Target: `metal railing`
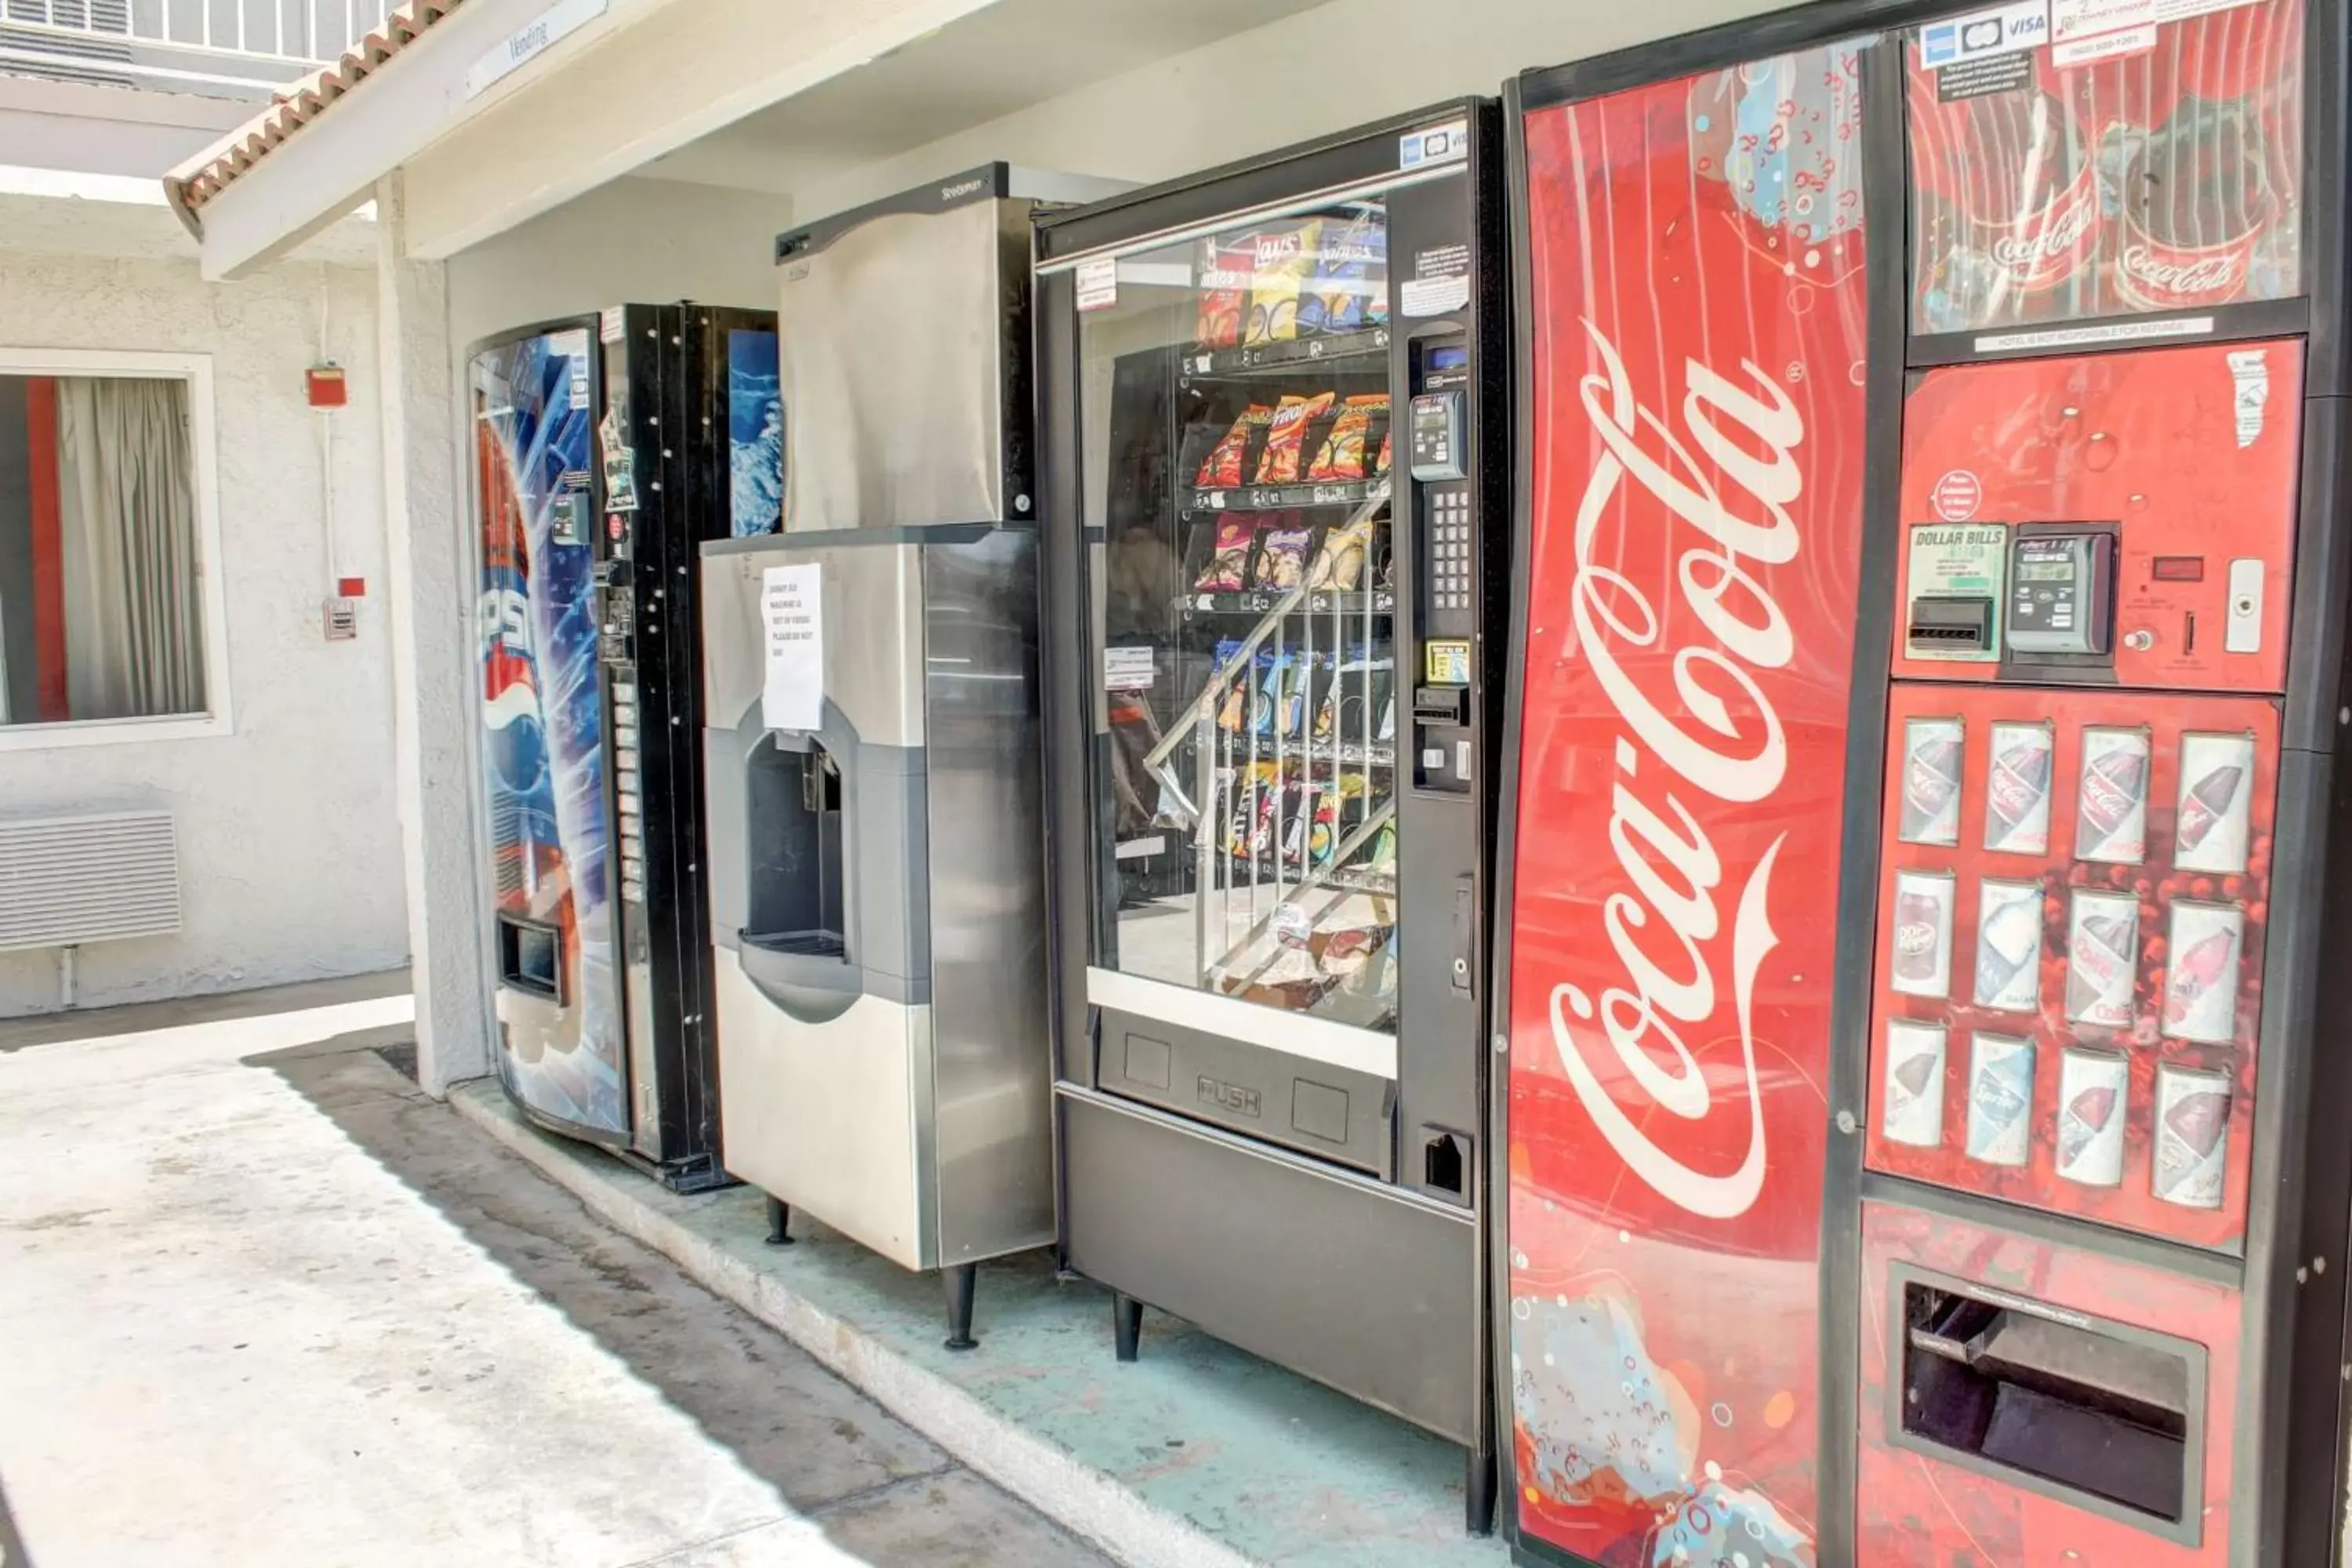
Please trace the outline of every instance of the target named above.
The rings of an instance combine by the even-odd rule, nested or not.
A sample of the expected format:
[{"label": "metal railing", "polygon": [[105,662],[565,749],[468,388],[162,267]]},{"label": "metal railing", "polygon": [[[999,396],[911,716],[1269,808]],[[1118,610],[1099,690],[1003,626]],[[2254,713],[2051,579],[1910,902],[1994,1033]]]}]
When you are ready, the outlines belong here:
[{"label": "metal railing", "polygon": [[260,100],[341,55],[379,26],[396,0],[0,0],[0,72]]}]

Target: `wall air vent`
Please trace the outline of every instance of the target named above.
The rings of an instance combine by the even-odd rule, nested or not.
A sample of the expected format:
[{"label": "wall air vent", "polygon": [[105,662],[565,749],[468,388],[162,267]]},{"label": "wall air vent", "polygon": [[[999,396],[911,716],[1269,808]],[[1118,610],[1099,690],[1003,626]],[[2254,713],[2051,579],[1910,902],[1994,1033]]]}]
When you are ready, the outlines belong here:
[{"label": "wall air vent", "polygon": [[169,811],[135,811],[42,817],[0,818],[0,952],[70,946],[96,941],[176,933],[182,928],[181,894],[174,820]]}]

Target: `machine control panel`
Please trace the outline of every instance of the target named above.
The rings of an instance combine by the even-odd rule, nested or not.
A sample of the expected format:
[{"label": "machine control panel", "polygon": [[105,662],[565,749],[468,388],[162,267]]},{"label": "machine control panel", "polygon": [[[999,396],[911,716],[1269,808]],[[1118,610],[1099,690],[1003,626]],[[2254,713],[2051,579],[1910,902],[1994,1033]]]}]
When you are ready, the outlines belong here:
[{"label": "machine control panel", "polygon": [[1426,482],[1461,479],[1466,477],[1465,463],[1465,394],[1458,389],[1423,391],[1412,399],[1409,429],[1411,469],[1415,479]]},{"label": "machine control panel", "polygon": [[2110,654],[2116,553],[2116,538],[2112,529],[2018,530],[2011,544],[2006,632],[2007,645],[2015,658],[2050,655],[2096,658]]}]

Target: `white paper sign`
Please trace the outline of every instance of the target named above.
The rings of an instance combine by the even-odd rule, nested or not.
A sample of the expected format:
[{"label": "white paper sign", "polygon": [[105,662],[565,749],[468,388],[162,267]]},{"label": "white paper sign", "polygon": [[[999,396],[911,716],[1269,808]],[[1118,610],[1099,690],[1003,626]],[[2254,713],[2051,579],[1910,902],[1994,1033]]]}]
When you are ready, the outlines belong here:
[{"label": "white paper sign", "polygon": [[2156,0],[2053,0],[2050,8],[2050,41],[2060,45],[2102,34],[2152,26],[2157,18]]},{"label": "white paper sign", "polygon": [[824,698],[822,575],[816,563],[766,567],[762,577],[761,616],[765,631],[765,659],[761,710],[763,725],[769,729],[812,731],[821,728]]},{"label": "white paper sign", "polygon": [[1108,308],[1116,304],[1118,293],[1117,258],[1103,258],[1081,263],[1076,269],[1076,304],[1078,311],[1087,312]]},{"label": "white paper sign", "polygon": [[1150,689],[1155,682],[1154,649],[1150,646],[1134,647],[1111,647],[1104,649],[1105,688],[1110,690]]}]

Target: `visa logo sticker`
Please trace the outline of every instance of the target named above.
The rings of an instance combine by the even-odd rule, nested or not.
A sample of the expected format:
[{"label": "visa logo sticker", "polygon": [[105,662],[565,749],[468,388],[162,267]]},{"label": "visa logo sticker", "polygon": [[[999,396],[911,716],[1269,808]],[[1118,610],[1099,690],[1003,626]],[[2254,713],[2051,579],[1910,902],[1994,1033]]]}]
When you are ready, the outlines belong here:
[{"label": "visa logo sticker", "polygon": [[1970,14],[1922,28],[1919,37],[1921,64],[1931,68],[2032,49],[2048,41],[2050,36],[2049,0],[2021,0],[2013,4]]},{"label": "visa logo sticker", "polygon": [[1467,120],[1403,134],[1400,139],[1399,169],[1409,170],[1427,165],[1465,159],[1468,152],[1469,135]]}]

